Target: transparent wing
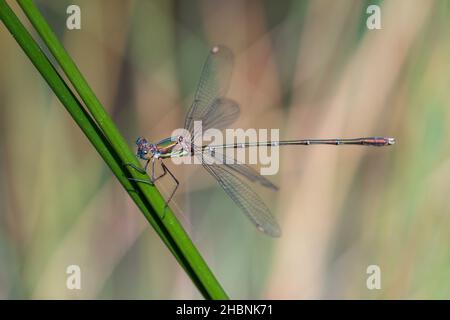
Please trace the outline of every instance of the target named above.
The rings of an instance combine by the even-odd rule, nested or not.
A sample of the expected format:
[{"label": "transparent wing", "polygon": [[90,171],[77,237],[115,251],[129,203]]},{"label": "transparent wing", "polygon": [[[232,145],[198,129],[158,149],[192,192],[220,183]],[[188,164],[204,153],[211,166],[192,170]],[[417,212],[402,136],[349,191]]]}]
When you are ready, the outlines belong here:
[{"label": "transparent wing", "polygon": [[195,154],[203,156],[202,162],[212,163],[214,161],[215,164],[222,164],[226,165],[229,169],[243,176],[252,182],[261,184],[263,186],[273,190],[278,190],[278,187],[274,184],[268,179],[263,176],[253,168],[231,157],[227,157],[224,153],[217,151],[219,149],[214,149],[213,153],[207,148],[202,151],[201,147],[194,146]]},{"label": "transparent wing", "polygon": [[[234,101],[230,99],[221,97],[214,100],[211,105],[206,111],[202,117],[202,131],[212,128],[219,129],[224,129],[228,127],[237,120],[240,114],[240,109],[238,104]],[[198,133],[194,132],[194,137]]]},{"label": "transparent wing", "polygon": [[[186,116],[184,128],[190,132],[192,137],[194,136],[193,131],[193,127],[194,121],[204,121],[206,116],[218,115],[224,113],[225,107],[239,108],[236,103],[228,99],[223,99],[228,90],[230,80],[232,71],[234,58],[231,50],[224,46],[213,46],[203,68],[193,103]],[[210,111],[211,108],[215,109],[215,112]]]},{"label": "transparent wing", "polygon": [[273,237],[278,237],[282,234],[280,228],[277,222],[270,212],[270,211],[258,195],[244,182],[236,175],[237,171],[229,165],[225,164],[214,164],[209,154],[205,152],[203,155],[203,167],[218,181],[220,185],[231,198],[255,225],[259,230]]}]

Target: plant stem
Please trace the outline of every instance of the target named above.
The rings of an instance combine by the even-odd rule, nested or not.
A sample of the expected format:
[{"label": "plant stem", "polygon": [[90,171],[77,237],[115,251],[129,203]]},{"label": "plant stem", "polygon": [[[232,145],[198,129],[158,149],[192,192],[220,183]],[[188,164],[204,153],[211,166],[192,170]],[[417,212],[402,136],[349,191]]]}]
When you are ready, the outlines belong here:
[{"label": "plant stem", "polygon": [[[92,119],[47,58],[4,0],[0,0],[0,18],[62,103],[121,183],[150,223],[206,299],[227,299],[228,297],[214,276],[196,248],[170,209],[165,207],[165,201],[155,187],[142,183],[129,182],[127,175],[143,180],[143,176],[135,170],[124,167],[125,162],[140,165],[123,138],[70,57],[60,43],[31,0],[18,1],[21,7],[59,64],[92,115]],[[149,179],[145,174],[144,179]]]}]

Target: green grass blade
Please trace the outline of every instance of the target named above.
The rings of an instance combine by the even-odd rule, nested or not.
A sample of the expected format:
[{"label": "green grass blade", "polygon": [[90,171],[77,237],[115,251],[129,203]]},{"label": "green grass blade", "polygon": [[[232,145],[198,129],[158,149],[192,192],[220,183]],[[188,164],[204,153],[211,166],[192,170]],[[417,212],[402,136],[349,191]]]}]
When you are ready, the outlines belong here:
[{"label": "green grass blade", "polygon": [[129,170],[122,166],[125,162],[140,165],[123,138],[70,57],[59,42],[44,19],[31,1],[19,1],[20,5],[36,29],[86,105],[94,120],[88,114],[24,27],[4,0],[0,0],[0,16],[3,22],[62,103],[105,161],[141,210],[144,215],[157,232],[205,298],[218,299],[228,299],[226,294],[170,209],[165,209],[164,200],[155,187],[141,183],[132,183],[127,179],[127,175],[142,179],[148,179],[147,175],[143,176],[134,170]]}]

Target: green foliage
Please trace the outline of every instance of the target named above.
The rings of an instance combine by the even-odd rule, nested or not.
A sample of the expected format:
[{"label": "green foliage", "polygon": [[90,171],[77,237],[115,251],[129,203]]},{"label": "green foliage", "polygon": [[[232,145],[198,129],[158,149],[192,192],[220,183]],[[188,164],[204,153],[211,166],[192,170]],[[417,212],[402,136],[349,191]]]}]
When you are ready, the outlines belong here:
[{"label": "green foliage", "polygon": [[2,21],[66,109],[142,212],[166,245],[206,299],[227,299],[227,296],[171,210],[165,206],[165,201],[156,188],[148,184],[131,182],[128,177],[139,179],[148,179],[148,175],[142,175],[138,171],[123,165],[128,163],[140,165],[117,128],[72,60],[54,34],[31,0],[19,1],[21,7],[36,30],[86,106],[89,114],[57,71],[4,0],[0,0],[0,16]]}]

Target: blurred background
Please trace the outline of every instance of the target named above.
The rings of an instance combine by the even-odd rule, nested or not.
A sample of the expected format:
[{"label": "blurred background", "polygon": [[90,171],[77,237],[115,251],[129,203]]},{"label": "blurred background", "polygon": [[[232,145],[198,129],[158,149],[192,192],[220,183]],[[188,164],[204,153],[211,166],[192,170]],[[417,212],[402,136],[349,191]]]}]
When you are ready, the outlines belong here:
[{"label": "blurred background", "polygon": [[[236,58],[229,96],[240,103],[242,111],[235,128],[279,128],[282,139],[378,136],[395,136],[397,144],[387,148],[317,146],[280,148],[280,172],[269,178],[281,188],[276,194],[257,189],[276,215],[283,231],[282,238],[270,239],[255,228],[201,166],[177,166],[167,163],[182,184],[173,204],[179,218],[231,298],[339,299],[450,299],[450,200],[447,193],[450,188],[450,113],[450,3],[446,0],[363,1],[359,0],[320,1],[35,1],[132,147],[140,134],[155,142],[182,126],[209,49],[218,42],[232,48]],[[88,298],[189,299],[201,296],[2,24],[0,31],[0,298],[52,298],[65,299]],[[66,30],[66,9],[71,3],[81,6],[81,30]],[[81,290],[66,289],[66,267],[73,264],[81,266]],[[380,5],[382,30],[368,30],[366,9],[371,3]],[[366,285],[369,265],[381,267],[381,290],[369,290]],[[169,178],[157,185],[165,196],[173,185]],[[29,26],[17,4],[9,2],[22,21]]]}]

